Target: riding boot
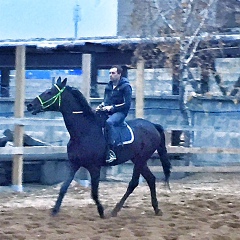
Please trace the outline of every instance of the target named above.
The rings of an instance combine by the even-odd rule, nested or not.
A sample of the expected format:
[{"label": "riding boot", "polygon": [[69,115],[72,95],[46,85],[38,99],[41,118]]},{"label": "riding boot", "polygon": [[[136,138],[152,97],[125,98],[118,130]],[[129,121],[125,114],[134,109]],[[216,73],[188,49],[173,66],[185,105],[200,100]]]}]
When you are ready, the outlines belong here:
[{"label": "riding boot", "polygon": [[112,145],[108,145],[107,147],[106,158],[106,162],[109,163],[110,163],[116,160],[116,155],[114,151],[113,150],[113,146]]},{"label": "riding boot", "polygon": [[116,155],[113,150],[114,142],[114,132],[113,125],[109,124],[106,124],[105,131],[105,135],[107,143],[106,160],[107,163],[111,163],[112,162],[115,160],[116,160]]}]

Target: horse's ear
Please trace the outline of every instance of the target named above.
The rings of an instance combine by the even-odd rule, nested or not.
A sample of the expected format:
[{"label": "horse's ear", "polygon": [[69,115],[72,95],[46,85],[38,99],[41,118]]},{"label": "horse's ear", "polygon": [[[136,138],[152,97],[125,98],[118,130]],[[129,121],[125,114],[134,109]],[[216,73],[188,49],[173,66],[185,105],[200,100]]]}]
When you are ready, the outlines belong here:
[{"label": "horse's ear", "polygon": [[67,78],[66,78],[62,81],[61,86],[64,87],[65,87],[67,82]]},{"label": "horse's ear", "polygon": [[61,77],[58,77],[57,82],[56,80],[57,85],[60,85],[61,83]]}]

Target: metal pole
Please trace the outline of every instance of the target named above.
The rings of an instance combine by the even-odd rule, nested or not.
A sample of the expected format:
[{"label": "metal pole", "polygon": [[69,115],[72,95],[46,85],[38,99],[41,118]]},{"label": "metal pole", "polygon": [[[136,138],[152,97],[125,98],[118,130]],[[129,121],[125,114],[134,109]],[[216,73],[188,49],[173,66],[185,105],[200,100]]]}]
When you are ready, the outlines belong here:
[{"label": "metal pole", "polygon": [[76,40],[78,36],[78,23],[81,19],[80,12],[81,9],[79,3],[76,3],[75,7],[74,8],[73,16],[74,26],[74,36]]}]

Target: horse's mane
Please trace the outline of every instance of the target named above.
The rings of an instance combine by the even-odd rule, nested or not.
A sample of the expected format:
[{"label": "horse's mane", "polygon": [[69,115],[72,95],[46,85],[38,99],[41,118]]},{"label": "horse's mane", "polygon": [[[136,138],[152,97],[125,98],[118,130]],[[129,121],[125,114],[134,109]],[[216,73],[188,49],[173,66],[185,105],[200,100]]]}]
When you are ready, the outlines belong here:
[{"label": "horse's mane", "polygon": [[82,93],[76,88],[68,86],[66,86],[66,89],[70,91],[79,104],[81,105],[84,116],[85,115],[95,116],[93,109],[91,107]]}]

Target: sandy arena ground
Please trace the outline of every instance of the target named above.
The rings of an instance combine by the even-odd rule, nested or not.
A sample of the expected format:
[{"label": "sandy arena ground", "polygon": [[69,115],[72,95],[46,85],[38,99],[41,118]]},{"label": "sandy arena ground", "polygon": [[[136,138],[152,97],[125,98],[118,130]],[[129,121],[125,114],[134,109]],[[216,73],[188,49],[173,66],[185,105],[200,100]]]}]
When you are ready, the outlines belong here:
[{"label": "sandy arena ground", "polygon": [[[130,197],[118,217],[107,219],[100,219],[95,206],[90,197],[90,188],[84,188],[74,181],[64,200],[59,215],[52,218],[49,213],[56,200],[60,185],[52,186],[41,186],[27,185],[24,193],[15,193],[5,190],[0,192],[0,240],[34,240],[38,239],[61,240],[109,240],[113,239],[134,240],[171,240],[176,239],[180,240],[199,239],[205,240],[209,239],[220,240],[240,239],[240,174],[195,174],[180,180],[171,181],[172,193],[164,188],[162,183],[157,183],[158,198],[164,216],[155,216],[150,201],[149,190],[145,183],[141,184]],[[128,183],[118,182],[100,182],[100,198],[108,214],[124,193]]]}]

